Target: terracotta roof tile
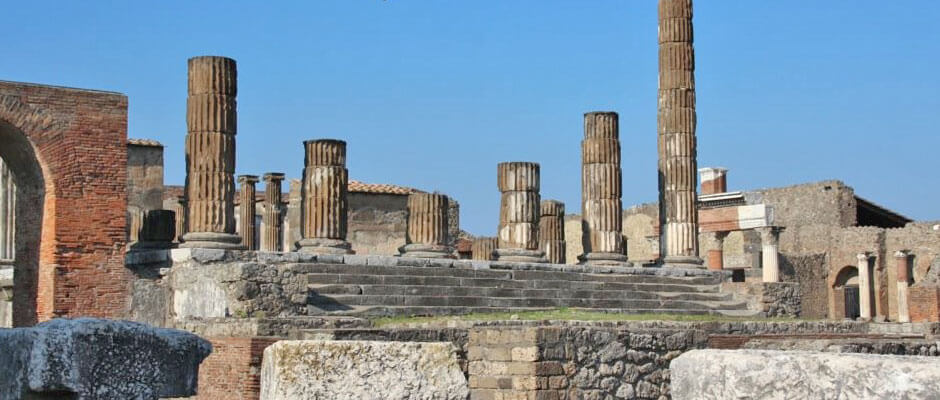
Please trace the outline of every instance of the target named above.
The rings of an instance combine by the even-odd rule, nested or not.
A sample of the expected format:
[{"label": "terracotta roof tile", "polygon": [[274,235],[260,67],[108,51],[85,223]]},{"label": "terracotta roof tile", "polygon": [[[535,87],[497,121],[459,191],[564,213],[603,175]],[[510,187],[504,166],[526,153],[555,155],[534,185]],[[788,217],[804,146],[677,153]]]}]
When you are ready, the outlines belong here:
[{"label": "terracotta roof tile", "polygon": [[365,193],[386,194],[394,194],[407,195],[413,193],[423,193],[420,190],[412,188],[389,184],[375,184],[365,183],[351,179],[348,184],[348,191],[351,192]]}]

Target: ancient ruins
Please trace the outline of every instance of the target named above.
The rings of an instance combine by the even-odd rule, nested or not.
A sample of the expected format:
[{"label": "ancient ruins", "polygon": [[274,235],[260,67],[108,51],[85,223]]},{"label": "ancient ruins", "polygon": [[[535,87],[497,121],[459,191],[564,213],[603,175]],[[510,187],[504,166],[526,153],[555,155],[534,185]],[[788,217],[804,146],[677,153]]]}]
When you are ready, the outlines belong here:
[{"label": "ancient ruins", "polygon": [[0,398],[29,399],[58,395],[92,399],[189,397],[195,399],[607,399],[778,398],[797,393],[829,398],[936,398],[940,323],[940,222],[914,221],[858,195],[838,179],[763,189],[729,190],[729,169],[697,165],[692,0],[659,0],[658,203],[623,206],[621,139],[618,112],[584,112],[580,151],[581,208],[541,198],[541,167],[552,160],[499,162],[490,191],[500,214],[491,216],[496,238],[461,230],[459,200],[435,191],[357,181],[342,138],[316,138],[297,143],[293,156],[304,159],[304,170],[235,175],[238,73],[235,59],[204,55],[189,59],[185,141],[185,186],[164,185],[163,144],[127,137],[127,97],[117,93],[0,81],[0,327]]}]

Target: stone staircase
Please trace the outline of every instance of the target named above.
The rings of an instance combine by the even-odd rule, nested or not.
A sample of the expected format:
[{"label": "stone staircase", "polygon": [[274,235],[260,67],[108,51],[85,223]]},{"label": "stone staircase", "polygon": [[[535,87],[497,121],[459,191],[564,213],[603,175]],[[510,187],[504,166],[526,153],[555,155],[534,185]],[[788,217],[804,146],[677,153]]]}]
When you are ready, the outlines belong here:
[{"label": "stone staircase", "polygon": [[393,266],[319,264],[313,263],[303,265],[308,290],[307,315],[393,316],[398,315],[451,315],[488,312],[511,312],[545,310],[562,307],[607,312],[628,313],[754,315],[745,302],[734,299],[731,294],[719,292],[720,276],[703,274],[698,276],[664,276],[651,274],[607,273],[589,273],[566,270],[547,271],[531,270]]}]

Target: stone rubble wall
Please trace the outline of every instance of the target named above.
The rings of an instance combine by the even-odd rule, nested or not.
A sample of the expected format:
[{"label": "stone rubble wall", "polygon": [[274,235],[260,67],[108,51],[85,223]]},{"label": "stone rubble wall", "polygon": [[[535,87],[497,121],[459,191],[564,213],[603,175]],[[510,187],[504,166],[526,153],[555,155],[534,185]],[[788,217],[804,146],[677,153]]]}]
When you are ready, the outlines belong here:
[{"label": "stone rubble wall", "polygon": [[724,282],[720,291],[727,293],[734,293],[735,297],[747,300],[749,309],[760,311],[767,317],[785,317],[794,318],[802,316],[802,300],[801,283],[791,282],[776,282],[772,283],[754,282]]}]

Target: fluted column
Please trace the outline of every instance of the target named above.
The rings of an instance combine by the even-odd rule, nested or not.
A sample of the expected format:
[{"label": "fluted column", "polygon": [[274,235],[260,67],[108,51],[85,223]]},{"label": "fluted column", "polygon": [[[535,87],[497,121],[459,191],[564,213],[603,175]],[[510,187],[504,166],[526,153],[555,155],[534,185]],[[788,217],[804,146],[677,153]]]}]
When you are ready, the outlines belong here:
[{"label": "fluted column", "polygon": [[303,186],[302,228],[303,238],[299,243],[300,251],[316,253],[347,254],[352,253],[350,244],[346,241],[347,227],[347,208],[348,172],[346,168],[346,142],[339,140],[324,139],[304,141],[306,153]]},{"label": "fluted column", "polygon": [[237,76],[235,60],[223,57],[206,56],[190,58],[187,110],[186,160],[187,164],[186,193],[188,208],[188,232],[184,237],[186,247],[243,249],[240,236],[235,234],[234,202],[235,184],[234,180],[235,156]]},{"label": "fluted column", "polygon": [[533,262],[547,262],[544,252],[539,249],[539,217],[540,197],[539,193],[540,185],[540,167],[538,163],[528,162],[506,162],[498,164],[498,187],[501,193],[500,221],[498,229],[498,239],[496,252],[496,259],[502,261]]},{"label": "fluted column", "polygon": [[547,258],[550,263],[559,264],[566,264],[566,250],[564,226],[564,220],[565,210],[564,203],[554,200],[542,200],[540,206],[539,237],[540,249],[545,252]]},{"label": "fluted column", "polygon": [[5,260],[14,260],[14,255],[15,243],[14,238],[15,226],[15,193],[16,189],[13,182],[12,173],[3,161],[0,159],[0,261]]},{"label": "fluted column", "polygon": [[497,238],[493,237],[486,237],[474,239],[471,245],[472,260],[487,261],[495,260],[493,254],[497,247]]},{"label": "fluted column", "polygon": [[283,247],[281,242],[282,232],[282,222],[281,218],[282,210],[282,182],[285,178],[284,173],[275,173],[266,173],[263,177],[265,184],[265,200],[264,213],[262,217],[264,225],[263,231],[261,237],[261,250],[277,252],[283,251]]},{"label": "fluted column", "polygon": [[431,258],[453,258],[453,248],[449,246],[449,200],[446,195],[429,193],[414,193],[409,195],[407,202],[408,213],[406,243],[400,250],[403,257]]},{"label": "fluted column", "polygon": [[898,322],[906,323],[911,321],[910,319],[908,295],[909,281],[909,254],[905,251],[897,251],[894,255],[896,260],[897,270],[897,292]]},{"label": "fluted column", "polygon": [[242,239],[242,244],[249,250],[257,250],[258,246],[256,238],[256,184],[258,181],[258,177],[254,175],[242,175],[238,177],[240,188],[239,194],[240,198],[239,216],[241,227],[239,233]]},{"label": "fluted column", "polygon": [[621,151],[619,137],[619,121],[618,114],[613,112],[593,112],[584,114],[584,139],[582,143],[582,243],[584,254],[578,257],[582,264],[597,265],[622,265],[628,260],[624,252],[622,230],[622,208]]},{"label": "fluted column", "polygon": [[779,282],[779,256],[778,251],[779,229],[775,227],[762,227],[757,229],[760,235],[762,244],[762,281],[766,283],[769,282]]},{"label": "fluted column", "polygon": [[175,213],[175,240],[179,243],[183,243],[183,237],[187,232],[187,214],[188,210],[187,203],[184,197],[180,197],[173,206],[173,210]]},{"label": "fluted column", "polygon": [[659,0],[659,97],[658,106],[659,198],[661,233],[661,252],[665,266],[690,267],[701,267],[702,261],[698,252],[698,221],[696,197],[696,126],[693,37],[692,30],[692,0]]},{"label": "fluted column", "polygon": [[859,292],[859,302],[860,318],[864,320],[870,320],[872,316],[871,280],[869,264],[869,260],[871,256],[867,253],[857,253],[857,261]]}]

